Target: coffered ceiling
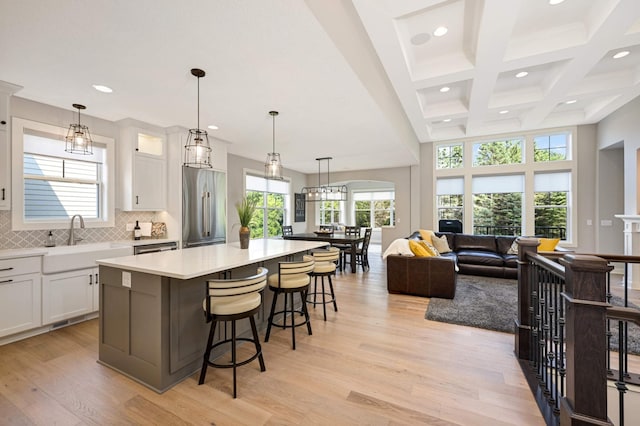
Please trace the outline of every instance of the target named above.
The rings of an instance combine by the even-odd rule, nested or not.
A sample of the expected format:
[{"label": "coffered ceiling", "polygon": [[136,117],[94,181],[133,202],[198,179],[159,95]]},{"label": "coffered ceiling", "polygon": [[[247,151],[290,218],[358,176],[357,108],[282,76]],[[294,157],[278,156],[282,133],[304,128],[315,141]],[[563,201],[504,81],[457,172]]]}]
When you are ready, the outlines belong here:
[{"label": "coffered ceiling", "polygon": [[[286,167],[305,173],[317,173],[317,157],[332,156],[331,170],[354,170],[404,166],[418,163],[419,143],[596,122],[640,94],[640,2],[636,0],[568,0],[553,6],[546,0],[187,0],[82,0],[0,0],[0,80],[23,86],[16,96],[66,109],[70,112],[56,123],[66,127],[73,118],[71,103],[85,103],[88,115],[114,121],[129,117],[162,127],[196,127],[196,82],[189,70],[197,66],[208,73],[200,83],[200,124],[219,126],[209,134],[228,143],[228,152],[264,162],[272,141],[271,109],[281,112],[276,121],[276,147]],[[95,91],[92,84],[104,84],[115,89],[110,95]],[[436,37],[434,30],[446,26],[446,34]],[[612,59],[619,51],[629,51],[627,57]]]}]

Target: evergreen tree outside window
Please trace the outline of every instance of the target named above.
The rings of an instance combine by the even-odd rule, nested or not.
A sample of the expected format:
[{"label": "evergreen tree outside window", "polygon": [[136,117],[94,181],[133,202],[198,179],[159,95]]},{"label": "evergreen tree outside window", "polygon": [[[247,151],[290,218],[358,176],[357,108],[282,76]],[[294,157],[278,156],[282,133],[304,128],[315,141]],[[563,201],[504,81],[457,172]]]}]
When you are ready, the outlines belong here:
[{"label": "evergreen tree outside window", "polygon": [[534,179],[535,229],[535,234],[547,238],[559,238],[562,240],[567,240],[567,235],[569,215],[569,206],[571,177],[570,173],[565,172],[563,173],[539,173],[535,175]]},{"label": "evergreen tree outside window", "polygon": [[570,135],[567,133],[558,133],[560,134],[543,135],[534,137],[534,162],[540,162],[559,161],[568,159],[568,152]]},{"label": "evergreen tree outside window", "polygon": [[463,221],[464,203],[464,178],[439,178],[436,183],[436,192],[438,220],[447,219],[454,219]]},{"label": "evergreen tree outside window", "polygon": [[437,169],[446,169],[461,168],[463,165],[463,144],[455,144],[453,145],[443,145],[438,147],[437,152]]},{"label": "evergreen tree outside window", "polygon": [[496,141],[476,143],[473,146],[473,166],[505,165],[510,164],[518,164],[523,162],[523,157],[522,153],[523,145],[523,139],[519,138],[509,139]]},{"label": "evergreen tree outside window", "polygon": [[491,176],[473,177],[473,227],[475,235],[522,235],[522,214],[524,183],[524,175],[510,175],[506,176]]}]

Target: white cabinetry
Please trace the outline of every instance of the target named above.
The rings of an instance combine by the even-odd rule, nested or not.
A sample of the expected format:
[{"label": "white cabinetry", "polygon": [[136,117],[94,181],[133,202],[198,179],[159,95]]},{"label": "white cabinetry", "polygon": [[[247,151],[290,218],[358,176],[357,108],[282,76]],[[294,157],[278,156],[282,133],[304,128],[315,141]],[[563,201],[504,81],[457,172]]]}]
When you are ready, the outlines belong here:
[{"label": "white cabinetry", "polygon": [[154,131],[145,127],[133,126],[134,121],[128,119],[121,122],[120,139],[118,145],[118,150],[121,202],[121,209],[127,211],[157,211],[166,210],[167,202],[167,156],[166,135],[159,131]]},{"label": "white cabinetry", "polygon": [[87,314],[98,310],[98,267],[90,268],[47,275],[43,275],[42,292],[42,321],[44,325]]},{"label": "white cabinetry", "polygon": [[11,206],[11,200],[10,193],[11,187],[10,183],[11,171],[10,131],[9,130],[10,123],[9,102],[11,95],[22,87],[0,81],[0,210],[9,210]]},{"label": "white cabinetry", "polygon": [[37,327],[41,325],[41,281],[40,268],[41,260],[39,256],[0,260],[0,337],[6,336]]}]

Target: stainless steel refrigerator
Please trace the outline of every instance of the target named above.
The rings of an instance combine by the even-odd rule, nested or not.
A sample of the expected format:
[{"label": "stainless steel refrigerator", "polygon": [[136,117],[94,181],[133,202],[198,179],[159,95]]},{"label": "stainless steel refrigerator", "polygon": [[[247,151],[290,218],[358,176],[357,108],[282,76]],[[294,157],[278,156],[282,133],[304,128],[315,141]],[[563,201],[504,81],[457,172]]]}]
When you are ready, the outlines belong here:
[{"label": "stainless steel refrigerator", "polygon": [[182,190],[183,194],[183,248],[226,242],[226,174],[209,169],[201,169],[182,166],[183,182]]}]

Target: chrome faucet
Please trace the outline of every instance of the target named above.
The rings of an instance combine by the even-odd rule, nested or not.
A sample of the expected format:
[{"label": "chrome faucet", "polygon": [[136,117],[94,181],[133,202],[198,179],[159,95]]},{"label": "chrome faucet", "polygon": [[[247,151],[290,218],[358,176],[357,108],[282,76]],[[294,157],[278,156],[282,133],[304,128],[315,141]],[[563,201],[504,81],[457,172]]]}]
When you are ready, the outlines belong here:
[{"label": "chrome faucet", "polygon": [[75,214],[71,219],[69,237],[68,241],[68,245],[75,245],[77,242],[82,240],[82,238],[76,238],[74,234],[74,221],[76,217],[78,217],[80,222],[80,228],[84,229],[85,225],[84,220],[82,216],[78,214]]}]

